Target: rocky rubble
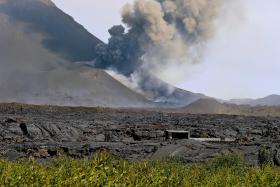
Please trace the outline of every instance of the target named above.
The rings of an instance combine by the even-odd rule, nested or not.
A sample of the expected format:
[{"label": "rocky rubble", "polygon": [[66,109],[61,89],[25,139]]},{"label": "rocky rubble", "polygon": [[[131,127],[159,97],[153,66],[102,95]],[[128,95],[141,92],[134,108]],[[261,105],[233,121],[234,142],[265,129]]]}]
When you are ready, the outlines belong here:
[{"label": "rocky rubble", "polygon": [[[258,153],[261,146],[267,146],[273,153],[277,153],[274,157],[279,157],[280,141],[280,118],[268,117],[253,117],[222,115],[203,115],[167,113],[128,109],[117,109],[56,107],[46,106],[34,106],[14,104],[0,104],[0,156],[13,159],[32,156],[40,159],[44,159],[61,156],[70,156],[78,158],[92,156],[97,150],[108,150],[113,154],[129,160],[154,159],[171,156],[181,157],[187,162],[200,162],[206,160],[224,152],[228,151],[232,152],[237,151],[243,153],[248,162],[254,164],[258,164]],[[167,129],[189,130],[192,138],[235,138],[236,142],[201,142],[193,140],[165,140],[164,133]]]}]

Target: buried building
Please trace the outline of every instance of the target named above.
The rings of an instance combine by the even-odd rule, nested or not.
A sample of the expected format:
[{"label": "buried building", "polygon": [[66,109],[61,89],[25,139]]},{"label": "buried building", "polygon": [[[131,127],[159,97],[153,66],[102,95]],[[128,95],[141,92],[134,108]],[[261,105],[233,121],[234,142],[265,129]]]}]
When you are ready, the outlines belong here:
[{"label": "buried building", "polygon": [[236,138],[224,138],[226,137],[218,138],[191,138],[191,136],[190,131],[182,130],[166,130],[164,133],[165,139],[168,140],[188,139],[189,139],[202,142],[235,142],[236,140]]},{"label": "buried building", "polygon": [[178,139],[190,139],[190,131],[180,130],[166,130],[165,133],[165,137],[167,140]]}]

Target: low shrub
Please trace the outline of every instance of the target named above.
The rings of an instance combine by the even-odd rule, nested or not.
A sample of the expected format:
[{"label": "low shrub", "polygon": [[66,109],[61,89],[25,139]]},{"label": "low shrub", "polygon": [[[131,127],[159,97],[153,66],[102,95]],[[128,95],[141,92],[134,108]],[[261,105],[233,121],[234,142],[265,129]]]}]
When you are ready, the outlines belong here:
[{"label": "low shrub", "polygon": [[46,164],[37,163],[34,159],[16,161],[0,160],[0,186],[77,186],[140,186],[138,187],[147,186],[186,186],[184,187],[193,186],[216,186],[269,186],[276,187],[280,186],[280,174],[279,169],[269,165],[260,167],[256,166],[249,166],[245,164],[241,155],[228,153],[211,160],[204,163],[190,164],[185,163],[177,159],[166,159],[154,161],[143,161],[131,162],[111,156],[107,153],[101,152],[91,159],[58,158],[50,161]]}]

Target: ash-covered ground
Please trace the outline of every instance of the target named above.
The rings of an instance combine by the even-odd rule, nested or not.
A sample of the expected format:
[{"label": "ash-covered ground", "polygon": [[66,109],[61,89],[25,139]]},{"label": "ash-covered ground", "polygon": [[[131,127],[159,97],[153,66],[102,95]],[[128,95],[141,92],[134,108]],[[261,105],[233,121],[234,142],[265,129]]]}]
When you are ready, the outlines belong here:
[{"label": "ash-covered ground", "polygon": [[[108,150],[113,154],[129,160],[154,159],[171,156],[180,157],[188,162],[200,162],[212,158],[221,153],[229,151],[231,152],[236,151],[243,153],[248,162],[254,164],[258,164],[258,153],[261,146],[267,146],[273,155],[274,161],[277,165],[279,160],[280,140],[280,118],[270,117],[253,117],[222,115],[203,115],[167,113],[149,111],[132,109],[112,109],[96,108],[39,106],[15,104],[0,104],[0,156],[5,158],[14,159],[33,156],[39,159],[46,159],[61,156],[69,156],[79,158],[92,156],[96,151],[103,150]],[[233,142],[202,142],[191,139],[180,139],[166,140],[164,134],[165,130],[186,130],[191,132],[191,138],[228,138],[237,139]]]}]

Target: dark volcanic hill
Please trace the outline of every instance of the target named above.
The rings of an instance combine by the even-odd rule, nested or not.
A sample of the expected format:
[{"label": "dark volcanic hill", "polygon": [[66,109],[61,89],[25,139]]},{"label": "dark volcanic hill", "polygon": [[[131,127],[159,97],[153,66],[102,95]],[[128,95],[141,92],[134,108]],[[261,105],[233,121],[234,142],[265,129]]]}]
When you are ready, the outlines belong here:
[{"label": "dark volcanic hill", "polygon": [[171,107],[182,107],[190,104],[197,101],[198,100],[203,98],[207,98],[207,96],[203,95],[204,94],[190,92],[182,89],[176,88],[174,88],[174,90],[172,94],[165,98],[164,97],[163,104],[164,105]]},{"label": "dark volcanic hill", "polygon": [[234,99],[230,100],[230,103],[241,105],[248,104],[246,105],[256,106],[260,105],[261,106],[280,106],[280,95],[271,95],[263,98],[257,99]]},{"label": "dark volcanic hill", "polygon": [[[23,102],[39,104],[77,105],[90,106],[96,106],[131,107],[154,106],[151,101],[129,89],[118,82],[107,74],[98,70],[88,69],[72,63],[79,61],[89,61],[95,58],[95,46],[102,42],[91,34],[82,26],[75,22],[73,18],[66,14],[58,8],[49,0],[0,0],[0,88],[1,86],[0,100],[7,102],[11,101],[16,102]],[[204,96],[179,89],[175,89],[173,93],[161,103],[156,103],[157,106],[184,106],[195,101]],[[99,75],[97,79],[92,79],[88,76],[84,76],[85,69]]]},{"label": "dark volcanic hill", "polygon": [[12,20],[25,23],[28,25],[28,29],[32,32],[37,32],[42,33],[45,37],[42,42],[43,46],[53,52],[62,56],[66,59],[72,61],[87,61],[92,60],[95,56],[95,48],[101,41],[91,34],[81,25],[74,21],[74,19],[59,9],[49,0],[0,0],[0,13],[3,13],[9,16]]},{"label": "dark volcanic hill", "polygon": [[93,58],[94,52],[93,47],[100,41],[86,31],[82,26],[78,24],[71,18],[55,7],[51,1],[43,0],[0,0],[0,89],[0,102],[20,102],[37,104],[41,104],[81,106],[99,106],[122,107],[151,107],[153,103],[129,89],[103,71],[81,66],[71,62],[73,60],[84,60]]}]

